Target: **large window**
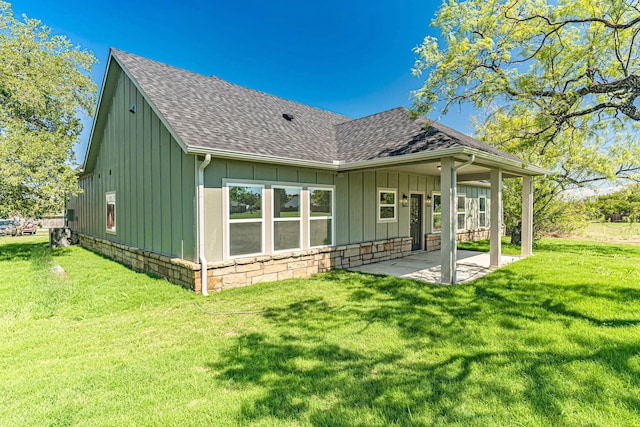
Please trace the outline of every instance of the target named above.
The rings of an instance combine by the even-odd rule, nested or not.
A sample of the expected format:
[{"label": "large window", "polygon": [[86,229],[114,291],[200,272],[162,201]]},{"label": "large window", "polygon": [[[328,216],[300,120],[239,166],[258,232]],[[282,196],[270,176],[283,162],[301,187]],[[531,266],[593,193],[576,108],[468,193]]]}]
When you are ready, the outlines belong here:
[{"label": "large window", "polygon": [[433,200],[432,205],[433,209],[432,216],[433,221],[432,226],[432,232],[441,232],[442,209],[441,200],[441,195],[438,193],[433,193]]},{"label": "large window", "polygon": [[466,230],[466,195],[458,195],[457,202],[457,230]]},{"label": "large window", "polygon": [[[442,202],[440,194],[434,193],[433,196],[433,201],[432,205],[433,209],[432,215],[433,221],[432,228],[432,232],[440,232],[442,227]],[[458,203],[457,210],[457,229],[462,230],[466,229],[466,195],[459,195],[457,199]]]},{"label": "large window", "polygon": [[273,186],[273,250],[277,251],[301,249],[301,210],[300,202],[301,188],[293,187],[285,187]]},{"label": "large window", "polygon": [[397,194],[396,190],[380,189],[378,191],[378,222],[391,222],[396,221],[397,199]]},{"label": "large window", "polygon": [[263,236],[263,186],[254,184],[228,184],[228,210],[229,228],[228,232],[229,250],[229,256],[235,256],[264,253]]},{"label": "large window", "polygon": [[487,227],[486,206],[486,196],[480,196],[479,199],[479,222],[478,227],[483,228]]},{"label": "large window", "polygon": [[309,247],[328,246],[333,244],[333,190],[325,188],[309,188]]}]

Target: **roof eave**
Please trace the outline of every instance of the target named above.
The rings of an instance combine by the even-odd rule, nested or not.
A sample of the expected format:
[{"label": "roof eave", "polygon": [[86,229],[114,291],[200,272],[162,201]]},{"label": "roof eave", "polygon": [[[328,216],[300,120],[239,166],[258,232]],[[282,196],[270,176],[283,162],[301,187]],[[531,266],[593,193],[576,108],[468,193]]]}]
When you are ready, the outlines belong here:
[{"label": "roof eave", "polygon": [[84,173],[86,169],[89,156],[97,124],[97,118],[100,111],[100,107],[103,102],[103,98],[106,85],[107,78],[109,74],[111,63],[112,55],[111,51],[110,51],[106,69],[102,80],[102,84],[100,89],[100,93],[96,103],[96,107],[88,142],[88,146],[87,147],[82,165],[82,172]]},{"label": "roof eave", "polygon": [[190,147],[187,154],[203,155],[210,154],[215,158],[233,159],[237,160],[321,169],[335,171],[350,171],[380,167],[399,166],[409,163],[433,161],[446,157],[461,155],[476,155],[476,159],[481,159],[517,175],[524,176],[534,176],[550,174],[547,170],[531,165],[525,165],[520,161],[513,160],[472,148],[464,147],[456,147],[435,151],[414,153],[405,155],[352,162],[335,161],[332,163],[297,159],[268,155],[216,149],[205,147]]},{"label": "roof eave", "polygon": [[506,158],[477,149],[466,147],[454,147],[441,150],[415,153],[405,155],[353,162],[349,163],[343,163],[339,166],[339,170],[345,171],[377,167],[400,166],[407,163],[415,163],[421,161],[435,161],[444,157],[448,157],[458,155],[475,155],[477,159],[481,159],[517,175],[526,176],[535,176],[548,174],[551,172],[533,165],[526,165],[521,161]]},{"label": "roof eave", "polygon": [[252,153],[242,152],[230,150],[215,149],[206,147],[200,147],[192,146],[188,149],[187,154],[203,155],[210,154],[215,158],[229,159],[265,163],[279,164],[283,165],[331,170],[338,170],[338,165],[333,163],[280,157],[276,156]]}]

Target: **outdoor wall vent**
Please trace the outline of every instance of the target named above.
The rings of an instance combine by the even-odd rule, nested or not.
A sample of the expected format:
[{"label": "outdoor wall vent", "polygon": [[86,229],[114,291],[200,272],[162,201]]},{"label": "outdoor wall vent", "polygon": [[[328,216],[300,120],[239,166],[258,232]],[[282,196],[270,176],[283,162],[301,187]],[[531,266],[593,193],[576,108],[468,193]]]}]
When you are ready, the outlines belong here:
[{"label": "outdoor wall vent", "polygon": [[284,113],[282,116],[288,121],[292,121],[294,117],[290,114]]}]

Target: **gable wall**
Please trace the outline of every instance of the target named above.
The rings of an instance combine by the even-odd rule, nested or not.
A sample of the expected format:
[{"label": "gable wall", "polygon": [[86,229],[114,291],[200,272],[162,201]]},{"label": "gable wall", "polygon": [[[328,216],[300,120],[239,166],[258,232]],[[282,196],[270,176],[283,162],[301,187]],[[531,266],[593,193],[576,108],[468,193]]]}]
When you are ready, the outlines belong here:
[{"label": "gable wall", "polygon": [[[81,179],[79,184],[83,192],[72,202],[75,206],[77,221],[69,225],[80,233],[161,254],[196,261],[195,236],[195,156],[186,155],[130,80],[120,72],[109,110],[99,112],[108,115],[103,132],[93,137],[92,148],[99,150],[93,173]],[[116,192],[116,234],[108,233],[106,229],[106,192]],[[129,110],[134,103],[138,111],[133,115]]]}]

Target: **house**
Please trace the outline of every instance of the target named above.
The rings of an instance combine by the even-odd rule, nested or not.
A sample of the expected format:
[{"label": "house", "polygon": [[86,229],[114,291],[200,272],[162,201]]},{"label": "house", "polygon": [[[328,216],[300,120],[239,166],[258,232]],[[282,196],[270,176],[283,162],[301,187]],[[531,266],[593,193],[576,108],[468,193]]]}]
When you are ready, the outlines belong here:
[{"label": "house", "polygon": [[443,283],[456,283],[456,240],[491,238],[492,267],[500,265],[501,189],[502,179],[523,179],[523,256],[531,254],[532,177],[546,172],[464,134],[424,118],[411,119],[406,108],[396,108],[356,120],[232,84],[218,78],[196,74],[114,49],[110,54],[79,184],[83,193],[69,201],[68,223],[83,245],[141,271],[150,272],[197,291],[217,290],[265,281],[304,276],[334,268],[348,268],[372,262],[405,256],[415,250],[441,250]]}]

